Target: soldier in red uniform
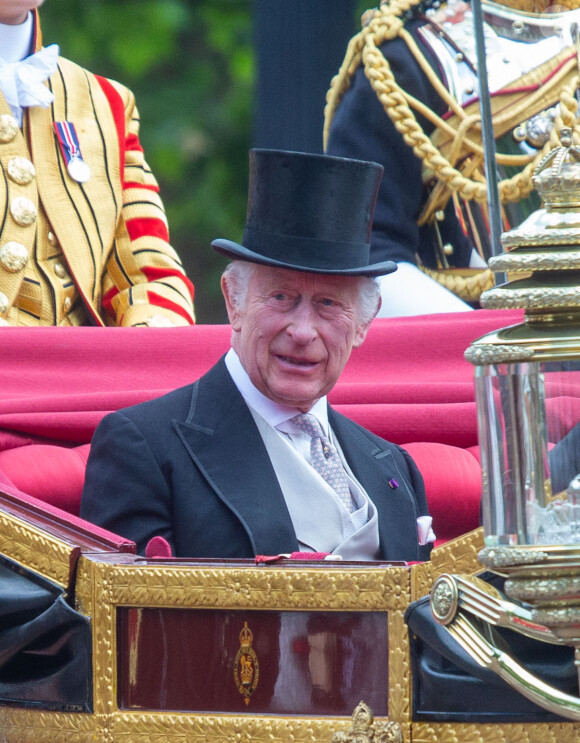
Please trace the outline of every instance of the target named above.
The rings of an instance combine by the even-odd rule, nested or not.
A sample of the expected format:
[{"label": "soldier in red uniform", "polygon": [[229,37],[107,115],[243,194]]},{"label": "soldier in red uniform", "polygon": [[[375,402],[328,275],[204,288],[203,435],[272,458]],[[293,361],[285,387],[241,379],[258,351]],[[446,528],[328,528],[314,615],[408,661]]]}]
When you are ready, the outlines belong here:
[{"label": "soldier in red uniform", "polygon": [[124,86],[96,75],[59,56],[57,45],[42,48],[38,9],[43,0],[0,0],[0,213],[0,325],[81,325],[164,326],[187,325],[194,323],[193,286],[185,274],[180,259],[170,245],[166,217],[156,181],[145,161],[139,139],[139,118],[133,94]]}]

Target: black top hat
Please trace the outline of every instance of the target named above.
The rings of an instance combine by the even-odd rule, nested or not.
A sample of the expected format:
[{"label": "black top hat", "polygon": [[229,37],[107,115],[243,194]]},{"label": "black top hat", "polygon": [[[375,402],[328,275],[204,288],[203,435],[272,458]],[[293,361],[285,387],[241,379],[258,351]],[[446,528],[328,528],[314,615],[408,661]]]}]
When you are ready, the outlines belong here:
[{"label": "black top hat", "polygon": [[226,239],[215,239],[211,245],[225,257],[308,272],[354,276],[377,276],[396,271],[396,264],[391,261],[369,264],[372,218],[383,168],[380,164],[358,160],[290,151],[251,149],[250,154],[250,170],[247,215],[242,245]]}]

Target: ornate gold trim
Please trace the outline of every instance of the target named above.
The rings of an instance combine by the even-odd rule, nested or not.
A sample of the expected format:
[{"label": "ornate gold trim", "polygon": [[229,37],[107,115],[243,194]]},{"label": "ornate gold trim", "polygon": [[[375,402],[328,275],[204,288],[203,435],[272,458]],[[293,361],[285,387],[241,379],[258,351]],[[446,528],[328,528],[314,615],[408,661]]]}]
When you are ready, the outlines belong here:
[{"label": "ornate gold trim", "polygon": [[372,709],[362,700],[356,707],[351,716],[351,725],[347,732],[341,731],[333,733],[332,743],[403,743],[403,735],[400,724],[394,722],[375,719]]},{"label": "ornate gold trim", "polygon": [[411,743],[457,743],[461,741],[468,743],[580,743],[580,723],[539,723],[517,724],[482,724],[415,722],[412,726]]},{"label": "ornate gold trim", "polygon": [[[547,271],[568,270],[577,270],[580,266],[580,250],[565,252],[541,253],[506,253],[489,258],[489,267],[495,272],[501,271],[514,272],[537,270]],[[522,242],[517,242],[518,247],[522,246]],[[580,236],[576,236],[576,246]],[[558,244],[561,248],[561,239]],[[538,246],[541,241],[537,240]]]},{"label": "ornate gold trim", "polygon": [[[11,731],[8,743],[141,743],[164,740],[169,743],[186,740],[190,743],[225,743],[231,741],[238,743],[329,743],[334,732],[347,732],[350,724],[349,718],[315,718],[305,719],[261,717],[255,716],[239,717],[215,715],[192,715],[140,713],[116,713],[110,721],[110,727],[100,728],[93,716],[55,713],[2,708],[2,727]],[[497,724],[415,722],[401,726],[406,743],[456,743],[460,741],[484,743],[580,743],[580,723],[565,722],[559,723]]]},{"label": "ornate gold trim", "polygon": [[548,287],[519,289],[499,288],[489,290],[482,294],[480,302],[484,309],[512,309],[516,308],[533,309],[544,309],[548,306],[552,309],[567,307],[580,307],[580,286],[562,288]]},{"label": "ornate gold trim", "polygon": [[0,552],[16,562],[64,588],[68,587],[71,567],[70,562],[73,548],[60,540],[51,536],[47,532],[3,511],[0,511]]},{"label": "ornate gold trim", "polygon": [[102,736],[96,735],[97,721],[94,716],[86,713],[64,713],[2,707],[0,711],[0,727],[2,740],[8,743],[99,743],[105,740]]},{"label": "ornate gold trim", "polygon": [[388,618],[389,648],[389,687],[386,691],[388,695],[388,718],[400,724],[407,723],[411,720],[411,695],[412,691],[411,680],[410,646],[407,627],[404,621],[404,610],[389,612]]},{"label": "ornate gold trim", "polygon": [[113,587],[115,567],[101,563],[96,563],[93,575],[92,620],[93,632],[92,636],[93,648],[93,703],[94,711],[97,715],[108,716],[114,713],[117,709],[117,693],[116,622],[116,609],[113,597]]},{"label": "ornate gold trim", "polygon": [[279,718],[251,715],[245,716],[160,714],[148,713],[117,713],[111,721],[111,738],[116,743],[148,743],[152,741],[200,743],[228,743],[233,740],[237,743],[309,743],[329,743],[334,731],[348,728],[349,718]]},{"label": "ornate gold trim", "polygon": [[534,565],[545,562],[550,558],[547,550],[528,548],[522,547],[500,546],[495,547],[485,547],[479,554],[479,559],[482,564],[491,569],[499,569],[507,567],[526,565]]},{"label": "ornate gold trim", "polygon": [[246,608],[253,609],[267,608],[281,610],[300,609],[386,611],[406,608],[409,598],[409,567],[337,569],[325,567],[308,569],[300,568],[277,568],[247,567],[208,568],[191,565],[183,566],[167,564],[161,567],[151,566],[115,566],[99,563],[99,570],[109,575],[112,604],[121,606],[186,607],[232,609]]},{"label": "ornate gold trim", "polygon": [[484,546],[483,529],[481,527],[444,544],[433,551],[431,556],[433,579],[442,574],[449,572],[465,574],[473,574],[483,571],[478,556]]},{"label": "ornate gold trim", "polygon": [[551,578],[539,577],[510,578],[506,580],[505,589],[511,599],[527,602],[548,602],[557,596],[559,601],[566,600],[575,601],[580,594],[580,576],[569,574]]},{"label": "ornate gold trim", "polygon": [[535,353],[534,349],[529,347],[474,343],[464,351],[464,359],[475,366],[503,363],[525,362],[531,360]]}]

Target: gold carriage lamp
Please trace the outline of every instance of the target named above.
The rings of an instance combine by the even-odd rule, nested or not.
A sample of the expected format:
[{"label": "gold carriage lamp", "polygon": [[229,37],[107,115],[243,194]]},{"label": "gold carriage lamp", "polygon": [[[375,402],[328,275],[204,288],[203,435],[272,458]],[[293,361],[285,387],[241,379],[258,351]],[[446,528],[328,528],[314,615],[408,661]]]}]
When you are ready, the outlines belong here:
[{"label": "gold carriage lamp", "polygon": [[580,699],[553,688],[526,671],[496,638],[493,626],[504,626],[538,641],[574,646],[576,666],[580,670],[580,147],[573,144],[571,128],[561,129],[561,145],[552,150],[537,167],[532,180],[545,205],[515,229],[501,235],[504,253],[489,260],[492,270],[506,273],[511,280],[482,294],[482,306],[488,309],[525,308],[524,323],[498,330],[475,341],[464,355],[475,367],[479,437],[483,477],[482,515],[486,545],[478,557],[484,567],[506,578],[502,594],[481,579],[452,575],[441,576],[432,587],[431,612],[478,664],[493,669],[515,689],[544,708],[569,719],[580,720]]}]

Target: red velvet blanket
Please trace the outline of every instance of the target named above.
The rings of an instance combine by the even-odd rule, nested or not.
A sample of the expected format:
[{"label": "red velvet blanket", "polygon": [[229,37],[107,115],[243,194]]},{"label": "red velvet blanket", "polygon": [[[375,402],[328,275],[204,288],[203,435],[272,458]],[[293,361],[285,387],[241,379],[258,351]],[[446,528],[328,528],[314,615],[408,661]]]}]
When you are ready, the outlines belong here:
[{"label": "red velvet blanket", "polygon": [[[228,348],[230,331],[228,326],[201,325],[191,328],[151,329],[133,328],[0,328],[2,360],[0,367],[0,451],[36,441],[49,441],[72,445],[89,442],[94,428],[105,413],[161,394],[198,379]],[[463,359],[463,352],[473,340],[495,329],[522,321],[521,311],[476,311],[465,313],[379,320],[374,321],[364,346],[354,351],[340,381],[329,398],[338,410],[384,437],[397,443],[432,441],[467,447],[477,444],[473,378],[473,367]]]}]

